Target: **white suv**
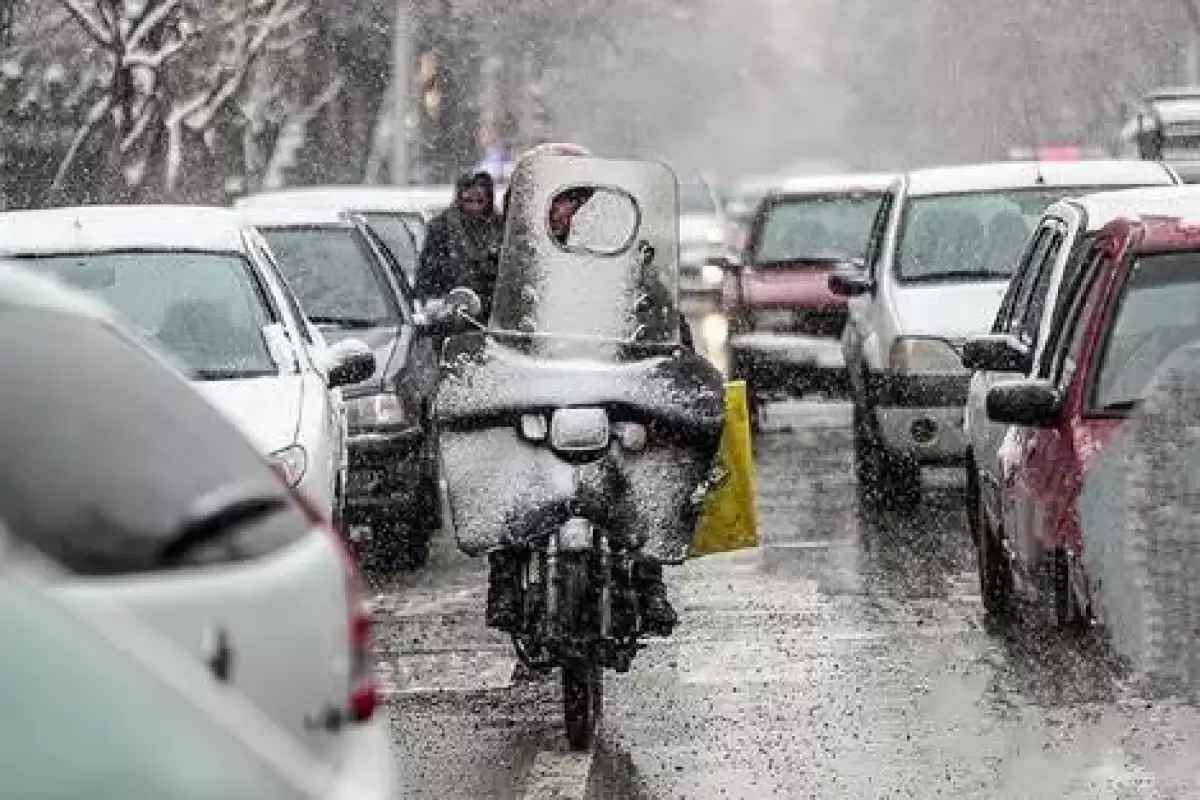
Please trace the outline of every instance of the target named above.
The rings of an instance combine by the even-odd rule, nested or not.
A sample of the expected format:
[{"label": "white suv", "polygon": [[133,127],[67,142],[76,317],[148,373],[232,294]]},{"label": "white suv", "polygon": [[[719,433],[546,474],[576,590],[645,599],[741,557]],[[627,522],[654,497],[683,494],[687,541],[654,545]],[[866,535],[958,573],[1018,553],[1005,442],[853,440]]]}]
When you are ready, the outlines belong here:
[{"label": "white suv", "polygon": [[988,331],[1021,251],[1046,208],[1064,197],[1102,189],[1177,184],[1179,178],[1162,163],[1100,160],[1071,162],[1016,162],[914,170],[901,176],[890,188],[876,218],[863,270],[840,270],[829,277],[831,291],[849,298],[850,317],[842,341],[853,401],[855,469],[861,498],[866,506],[914,507],[920,496],[922,465],[961,465],[967,449],[961,421],[970,375],[959,360],[965,338]]}]

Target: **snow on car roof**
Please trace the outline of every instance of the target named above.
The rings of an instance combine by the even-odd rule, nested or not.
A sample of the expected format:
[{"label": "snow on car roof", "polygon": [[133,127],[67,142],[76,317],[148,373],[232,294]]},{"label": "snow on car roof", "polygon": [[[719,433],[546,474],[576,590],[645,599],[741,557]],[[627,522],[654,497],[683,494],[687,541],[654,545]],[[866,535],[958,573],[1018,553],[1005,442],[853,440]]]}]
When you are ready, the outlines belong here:
[{"label": "snow on car roof", "polygon": [[255,194],[239,199],[234,208],[243,209],[274,207],[315,207],[332,206],[344,209],[367,211],[403,211],[420,212],[445,208],[453,201],[454,185],[344,185],[301,187]]},{"label": "snow on car roof", "polygon": [[21,255],[110,251],[128,249],[190,250],[214,252],[244,252],[238,216],[228,209],[204,206],[126,205],[122,206],[87,206],[0,212],[0,254]]},{"label": "snow on car roof", "polygon": [[351,225],[342,207],[333,205],[294,206],[272,206],[237,208],[234,212],[243,225],[260,228],[283,227],[328,227],[332,226],[343,227]]},{"label": "snow on car roof", "polygon": [[334,207],[345,210],[366,211],[405,211],[417,213],[429,208],[449,205],[453,195],[453,186],[445,185],[417,186],[381,185],[336,185],[305,187],[267,192],[241,198],[234,204],[237,210],[276,207]]},{"label": "snow on car roof", "polygon": [[913,170],[907,173],[908,194],[920,196],[1044,187],[1170,185],[1176,182],[1168,169],[1156,161],[1098,159],[1063,162],[1012,161],[970,165],[926,168]]},{"label": "snow on car roof", "polygon": [[819,175],[791,178],[786,180],[771,192],[772,195],[787,195],[818,194],[853,191],[882,192],[898,179],[898,175],[886,173],[846,173],[842,174]]},{"label": "snow on car roof", "polygon": [[1094,193],[1064,200],[1048,209],[1047,214],[1056,212],[1060,206],[1072,206],[1080,209],[1085,213],[1088,231],[1097,231],[1116,219],[1153,215],[1178,217],[1188,220],[1200,220],[1200,186],[1167,186],[1130,189]]}]

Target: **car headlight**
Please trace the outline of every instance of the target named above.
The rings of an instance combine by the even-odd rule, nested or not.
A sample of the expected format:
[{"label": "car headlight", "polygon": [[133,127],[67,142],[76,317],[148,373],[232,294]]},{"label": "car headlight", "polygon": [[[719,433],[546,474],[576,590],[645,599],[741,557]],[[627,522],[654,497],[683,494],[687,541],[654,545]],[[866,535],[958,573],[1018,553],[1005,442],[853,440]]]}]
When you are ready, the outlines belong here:
[{"label": "car headlight", "polygon": [[702,266],[701,275],[703,283],[707,286],[716,286],[721,284],[724,278],[724,274],[721,268],[711,264]]},{"label": "car headlight", "polygon": [[347,399],[345,403],[348,428],[400,427],[411,424],[411,418],[400,396],[394,393],[382,393],[372,395]]},{"label": "car headlight", "polygon": [[956,374],[965,372],[959,354],[947,340],[931,337],[900,337],[893,342],[889,356],[890,367],[893,372],[904,374]]},{"label": "car headlight", "polygon": [[296,444],[283,448],[272,453],[267,456],[269,463],[282,477],[289,487],[294,488],[300,484],[307,470],[307,452],[301,445]]},{"label": "car headlight", "polygon": [[707,230],[706,235],[706,240],[709,244],[716,245],[724,244],[726,239],[726,231],[721,225],[714,225]]}]

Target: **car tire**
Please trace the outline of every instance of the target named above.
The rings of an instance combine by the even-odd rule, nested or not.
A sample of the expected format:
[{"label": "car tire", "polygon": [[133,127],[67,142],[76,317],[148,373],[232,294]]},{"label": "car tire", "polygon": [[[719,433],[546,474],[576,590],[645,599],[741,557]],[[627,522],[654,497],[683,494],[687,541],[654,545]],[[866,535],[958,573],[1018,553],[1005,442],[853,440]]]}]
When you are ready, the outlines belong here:
[{"label": "car tire", "polygon": [[870,421],[869,412],[858,403],[854,403],[852,408],[854,447],[854,463],[856,482],[860,505],[868,511],[891,510],[905,513],[910,512],[918,506],[921,498],[921,474],[919,464],[908,456],[892,452],[880,441]]},{"label": "car tire", "polygon": [[1001,538],[999,532],[993,531],[981,504],[978,510],[980,529],[980,540],[977,549],[977,564],[981,596],[986,616],[996,623],[1008,624],[1014,617],[1014,584],[1010,566],[1007,563]]}]

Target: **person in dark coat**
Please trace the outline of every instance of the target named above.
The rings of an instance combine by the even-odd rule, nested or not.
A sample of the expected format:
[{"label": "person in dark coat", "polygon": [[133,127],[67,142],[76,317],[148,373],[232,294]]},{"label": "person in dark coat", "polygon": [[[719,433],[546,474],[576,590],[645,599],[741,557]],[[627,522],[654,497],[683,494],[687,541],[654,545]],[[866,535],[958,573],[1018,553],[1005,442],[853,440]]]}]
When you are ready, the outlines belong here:
[{"label": "person in dark coat", "polygon": [[430,221],[418,263],[415,292],[424,301],[442,298],[456,287],[467,287],[479,295],[482,305],[481,320],[486,321],[489,317],[498,273],[499,257],[503,236],[503,221],[495,208],[495,189],[492,177],[486,171],[464,176],[456,183],[454,204]]}]

